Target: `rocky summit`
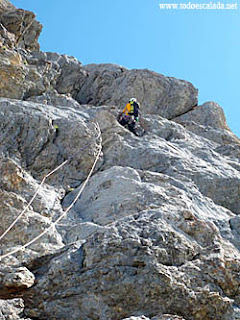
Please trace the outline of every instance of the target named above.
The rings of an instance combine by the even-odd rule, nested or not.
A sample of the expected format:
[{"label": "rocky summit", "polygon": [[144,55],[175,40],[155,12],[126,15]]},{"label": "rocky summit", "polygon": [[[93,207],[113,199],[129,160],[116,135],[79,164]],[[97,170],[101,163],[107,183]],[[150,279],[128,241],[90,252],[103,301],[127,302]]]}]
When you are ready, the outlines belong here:
[{"label": "rocky summit", "polygon": [[[189,82],[165,76],[149,70],[129,70],[121,66],[110,64],[93,64],[84,66],[75,57],[40,51],[38,40],[42,27],[32,12],[16,8],[6,0],[0,0],[0,243],[0,319],[56,320],[240,320],[240,141],[228,128],[222,108],[215,101],[198,105],[198,90]],[[131,97],[136,97],[141,105],[140,123],[145,132],[142,137],[138,137],[117,122],[119,112]]]}]

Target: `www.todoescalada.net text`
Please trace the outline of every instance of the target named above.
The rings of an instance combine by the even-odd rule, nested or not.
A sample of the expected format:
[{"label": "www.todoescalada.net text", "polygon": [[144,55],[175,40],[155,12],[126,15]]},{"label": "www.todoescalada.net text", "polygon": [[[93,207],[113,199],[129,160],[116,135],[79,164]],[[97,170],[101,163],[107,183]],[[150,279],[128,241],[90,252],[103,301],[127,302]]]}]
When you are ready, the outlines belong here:
[{"label": "www.todoescalada.net text", "polygon": [[236,10],[239,8],[238,7],[237,3],[230,3],[216,2],[200,3],[196,3],[188,2],[186,3],[161,3],[159,4],[159,8],[163,10]]}]

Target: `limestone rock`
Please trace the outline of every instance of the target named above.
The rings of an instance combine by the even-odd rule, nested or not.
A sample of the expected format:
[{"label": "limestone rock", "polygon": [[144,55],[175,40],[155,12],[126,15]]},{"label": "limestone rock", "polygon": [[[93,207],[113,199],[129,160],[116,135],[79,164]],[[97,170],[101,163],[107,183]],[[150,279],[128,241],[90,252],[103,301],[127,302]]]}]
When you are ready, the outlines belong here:
[{"label": "limestone rock", "polygon": [[21,319],[30,320],[29,318],[27,319],[23,316],[24,304],[24,303],[23,299],[19,298],[15,298],[17,299],[5,300],[0,300],[0,318],[3,320],[17,320]]},{"label": "limestone rock", "polygon": [[[106,225],[125,215],[135,211],[137,206],[141,208],[141,192],[141,187],[139,184],[140,178],[137,172],[130,168],[113,167],[97,175],[92,179],[88,185],[86,190],[83,195],[78,201],[73,209],[77,212],[78,218],[82,220],[83,222],[90,221],[97,224]],[[64,207],[71,203],[78,189],[70,193],[64,200],[63,205]],[[126,198],[126,191],[127,189],[130,196]],[[120,180],[123,182],[119,185]],[[89,204],[91,205],[89,209]]]},{"label": "limestone rock", "polygon": [[[15,8],[6,0],[0,0],[0,167],[0,236],[23,210],[36,192],[37,196],[16,224],[1,241],[1,255],[16,249],[21,249],[7,258],[0,258],[0,299],[0,319],[32,319],[110,320],[240,320],[239,258],[240,212],[240,142],[227,127],[223,111],[214,101],[197,106],[197,90],[189,82],[164,76],[148,70],[128,70],[120,66],[109,64],[83,66],[78,60],[71,56],[39,51],[37,40],[41,27],[31,12]],[[118,123],[116,119],[119,111],[132,96],[141,102],[141,125],[145,130],[144,136],[139,138]],[[99,141],[95,122],[101,127],[102,154],[92,175],[79,198],[62,221],[56,227],[52,224],[74,200],[90,170],[95,159]],[[20,247],[50,227],[50,232],[26,249]],[[68,159],[68,163],[41,184],[43,177]]]},{"label": "limestone rock", "polygon": [[122,319],[125,320],[185,320],[184,318],[179,316],[166,314],[164,315],[162,315],[156,316],[152,318],[151,319],[144,316],[135,316],[137,317],[133,316],[128,318]]},{"label": "limestone rock", "polygon": [[0,3],[0,13],[15,9],[15,8],[12,3],[7,0],[1,0]]},{"label": "limestone rock", "polygon": [[[51,219],[48,218],[30,209],[24,215],[18,222],[1,241],[1,246],[2,254],[4,254],[21,247],[38,235],[47,228],[51,226]],[[26,250],[21,250],[15,255],[20,262],[30,263],[32,261],[38,256],[47,254],[63,246],[60,236],[54,227],[49,231],[48,236],[42,237],[41,242],[42,243],[34,244]],[[7,229],[23,210],[27,203],[24,199],[11,192],[2,191],[0,194],[1,224],[0,230],[1,236],[6,229]],[[5,258],[4,262],[10,261],[9,258]]]},{"label": "limestone rock", "polygon": [[12,48],[15,41],[15,35],[7,31],[7,30],[0,22],[0,45],[6,48],[7,45],[9,47]]},{"label": "limestone rock", "polygon": [[[17,253],[15,264],[25,261],[37,277],[37,284],[23,292],[26,303],[25,313],[32,318],[54,318],[65,319],[71,311],[72,319],[120,320],[140,313],[150,319],[165,314],[174,314],[186,319],[195,320],[216,318],[222,320],[237,319],[237,312],[232,305],[240,302],[237,271],[239,267],[238,251],[240,247],[237,215],[239,206],[238,184],[239,178],[237,151],[184,129],[181,125],[156,115],[146,115],[141,121],[147,133],[140,139],[118,124],[116,120],[117,109],[113,107],[81,105],[71,98],[50,90],[26,102],[1,99],[1,152],[4,156],[1,163],[2,212],[11,213],[3,217],[4,229],[23,207],[38,185],[37,178],[52,169],[70,154],[75,154],[75,150],[90,142],[86,152],[76,152],[77,158],[47,183],[54,185],[44,188],[28,213],[18,224],[18,229],[8,235],[9,246],[15,247],[32,237],[51,224],[51,219],[62,212],[59,196],[60,188],[64,187],[66,194],[62,204],[65,209],[73,200],[91,166],[96,148],[91,121],[98,121],[101,127],[103,142],[103,157],[83,193],[69,214],[49,236],[48,245],[44,238],[23,253]],[[51,210],[51,201],[58,201],[58,206]],[[23,233],[27,221],[32,226]],[[11,250],[4,242],[4,251]],[[20,240],[19,231],[24,235]],[[71,185],[71,190],[67,189],[66,185]],[[47,257],[38,260],[43,254]],[[36,222],[32,225],[33,215]],[[74,183],[70,178],[78,179]],[[10,209],[9,200],[13,202]],[[66,245],[61,242],[61,237]]]},{"label": "limestone rock", "polygon": [[[226,210],[219,217],[215,214],[210,215],[210,211],[214,212],[218,210],[212,202],[204,199],[198,191],[194,189],[193,184],[191,193],[190,184],[187,189],[180,182],[161,174],[154,174],[148,171],[137,171],[127,167],[113,167],[98,174],[92,179],[86,188],[82,196],[77,202],[72,211],[75,222],[81,222],[84,227],[87,222],[103,226],[107,226],[110,223],[120,219],[125,216],[130,216],[136,212],[160,208],[167,213],[169,208],[166,205],[166,200],[172,200],[177,208],[182,211],[183,216],[191,221],[195,223],[176,220],[175,210],[172,208],[172,215],[175,225],[178,225],[183,231],[197,239],[203,245],[209,245],[212,241],[216,231],[213,224],[206,222],[203,228],[204,213],[199,210],[195,205],[195,200],[199,207],[207,207],[209,212],[208,219],[214,221],[221,220],[224,214],[226,219],[233,217],[232,213]],[[77,190],[67,194],[63,202],[64,207],[71,203]],[[185,208],[192,208],[193,212],[198,212],[198,219],[196,215]],[[118,186],[119,181],[123,181],[121,187]],[[81,236],[81,230],[79,227],[79,236]],[[129,189],[129,193],[125,192]]]},{"label": "limestone rock", "polygon": [[24,94],[25,88],[24,80],[26,75],[26,71],[24,66],[22,62],[22,58],[20,54],[8,49],[0,49],[0,74],[1,78],[0,89],[0,96],[3,96],[16,99],[22,99]]},{"label": "limestone rock", "polygon": [[47,91],[42,94],[43,95],[36,96],[32,96],[27,99],[27,101],[31,101],[37,103],[49,105],[52,105],[58,108],[65,109],[74,109],[79,110],[80,108],[82,112],[85,111],[81,107],[79,103],[69,95],[61,94],[60,94],[55,90],[47,90]]},{"label": "limestone rock", "polygon": [[[232,256],[232,263],[225,264],[219,236],[215,237],[216,244],[220,244],[220,255],[212,246],[202,249],[195,245],[191,247],[194,241],[190,240],[187,236],[172,228],[169,222],[174,218],[163,215],[161,210],[154,209],[134,214],[124,218],[113,224],[104,232],[97,232],[88,239],[86,243],[77,248],[68,250],[68,254],[64,254],[52,259],[47,266],[47,275],[38,279],[37,285],[30,290],[29,294],[36,296],[36,292],[44,294],[44,304],[37,300],[32,304],[27,306],[26,312],[29,316],[46,317],[50,315],[63,320],[72,309],[72,319],[122,319],[126,314],[131,315],[137,310],[149,317],[149,314],[168,313],[177,313],[188,319],[212,319],[215,315],[217,319],[227,319],[231,310],[231,299],[221,295],[222,290],[227,294],[231,295],[236,288],[238,280],[231,275],[240,263],[234,260],[235,252]],[[55,284],[57,293],[53,301],[52,280]],[[217,311],[211,309],[211,303],[217,304]],[[186,258],[185,262],[178,260],[181,255]],[[185,251],[187,245],[193,256]],[[68,279],[63,283],[62,278]],[[221,276],[216,273],[216,268]],[[72,285],[73,283],[82,285]]]},{"label": "limestone rock", "polygon": [[61,206],[60,202],[61,198],[61,189],[59,192],[53,188],[47,185],[43,185],[39,191],[39,183],[13,160],[8,158],[1,158],[0,173],[2,177],[0,181],[0,188],[10,193],[15,193],[15,194],[25,198],[26,201],[30,201],[31,198],[35,193],[38,189],[38,193],[35,199],[32,203],[31,207],[37,212],[39,212],[45,216],[53,218],[57,213],[61,212]]},{"label": "limestone rock", "polygon": [[43,178],[44,174],[48,173],[65,160],[71,157],[73,158],[68,165],[62,168],[61,172],[57,172],[49,181],[66,186],[79,184],[86,176],[89,172],[93,163],[98,141],[96,141],[97,133],[92,123],[88,121],[88,116],[80,111],[76,113],[70,110],[55,108],[52,106],[36,104],[32,102],[26,102],[22,103],[5,99],[0,99],[1,111],[1,126],[3,129],[0,136],[1,145],[0,150],[14,159],[20,159],[24,161],[25,167],[33,173],[35,177]]},{"label": "limestone rock", "polygon": [[85,241],[85,239],[89,237],[96,232],[104,232],[108,229],[107,228],[106,226],[102,226],[98,224],[91,222],[86,222],[78,221],[78,219],[74,219],[74,221],[71,217],[69,220],[70,213],[67,218],[63,220],[59,226],[58,225],[57,229],[61,235],[65,244],[67,244],[79,241]]},{"label": "limestone rock", "polygon": [[[17,99],[22,99],[26,100],[32,97],[36,97],[48,92],[56,90],[60,93],[65,93],[71,96],[75,97],[79,89],[82,85],[86,78],[86,72],[83,70],[82,65],[77,59],[66,55],[62,55],[54,53],[32,52],[27,52],[23,50],[17,50],[13,48],[9,48],[4,46],[0,47],[0,73],[2,80],[0,87],[0,96]],[[2,29],[0,24],[0,37],[3,33],[3,43],[9,40],[10,36],[5,29]]]},{"label": "limestone rock", "polygon": [[83,70],[82,65],[76,58],[65,55],[62,55],[58,60],[59,65],[61,69],[61,72],[56,84],[56,90],[60,93],[64,94],[69,93],[74,97],[76,97],[76,95],[79,90],[82,86],[86,78],[87,74]]},{"label": "limestone rock", "polygon": [[15,268],[6,267],[2,269],[0,269],[0,282],[1,286],[7,288],[7,289],[16,290],[29,288],[34,284],[35,280],[35,278],[33,274],[25,267]]},{"label": "limestone rock", "polygon": [[[115,134],[110,134],[108,129],[107,139],[103,141],[104,149],[104,164],[102,169],[107,169],[114,165],[130,166],[136,169],[147,170],[168,174],[181,180],[183,176],[193,181],[204,195],[211,198],[214,202],[227,208],[239,214],[239,196],[238,187],[236,188],[240,183],[239,171],[234,168],[232,164],[230,165],[222,159],[214,149],[217,149],[219,145],[208,140],[192,134],[173,122],[154,116],[148,117],[146,116],[143,124],[147,132],[141,139],[126,131],[124,136],[119,129],[119,134],[116,134],[116,129],[114,129]],[[99,118],[104,115],[99,114]],[[104,130],[103,131],[103,137],[105,137]],[[106,123],[108,121],[106,116]]]},{"label": "limestone rock", "polygon": [[[74,310],[73,319],[84,319],[96,317],[100,319],[121,319],[125,313],[131,314],[140,307],[141,313],[147,315],[168,312],[180,314],[187,319],[210,319],[214,317],[227,320],[231,311],[231,296],[237,289],[238,277],[233,276],[239,265],[236,249],[228,243],[228,248],[224,246],[217,227],[208,220],[223,222],[223,209],[217,209],[213,203],[205,198],[199,203],[201,195],[186,185],[164,175],[138,171],[129,168],[114,167],[93,177],[82,199],[75,206],[76,215],[74,221],[83,219],[82,223],[86,225],[86,219],[108,227],[96,229],[94,234],[84,235],[79,228],[79,239],[88,237],[86,243],[80,245],[79,249],[70,250],[68,255],[52,259],[47,268],[49,271],[48,276],[42,277],[33,291],[50,293],[44,296],[44,308],[32,306],[26,310],[28,315],[42,317],[54,312],[56,317],[66,317],[68,307]],[[53,302],[51,298],[51,279],[55,279],[59,296]],[[129,194],[124,188],[114,188],[115,181],[126,181],[129,187]],[[63,274],[68,280],[63,286],[62,281],[57,281],[58,274]],[[219,314],[210,310],[211,303],[218,305]],[[233,213],[225,211],[226,226]],[[81,286],[72,287],[72,282],[81,284]],[[132,191],[131,184],[136,187],[136,192]],[[122,207],[115,211],[118,206],[117,200]],[[227,296],[221,296],[222,289]],[[205,209],[209,213],[206,220]],[[110,305],[107,299],[112,296]],[[212,301],[209,306],[205,301]],[[78,310],[74,303],[81,307]],[[215,215],[219,211],[219,218]],[[70,298],[74,294],[74,301]],[[62,313],[63,307],[66,313]],[[84,289],[85,284],[88,289]],[[161,300],[164,296],[166,300]]]},{"label": "limestone rock", "polygon": [[186,120],[195,122],[196,124],[200,124],[206,126],[210,126],[217,129],[219,128],[224,129],[229,129],[226,123],[226,119],[223,110],[217,103],[213,102],[207,102],[203,104],[203,105],[195,107],[194,109],[180,116],[175,119],[173,119],[179,123],[182,123]]},{"label": "limestone rock", "polygon": [[0,22],[7,30],[9,32],[15,35],[15,40],[13,44],[18,47],[31,50],[39,50],[38,38],[41,32],[42,28],[41,24],[35,20],[35,14],[29,11],[15,8],[10,4],[5,1],[1,3],[0,12]]},{"label": "limestone rock", "polygon": [[[1,253],[3,254],[12,251],[31,240],[46,228],[51,226],[51,221],[57,217],[62,213],[62,209],[60,203],[61,198],[58,192],[49,186],[43,186],[29,209],[17,223],[1,241]],[[1,218],[0,235],[2,235],[5,231],[20,214],[24,209],[32,197],[39,188],[39,184],[24,170],[15,162],[8,158],[1,158],[0,171],[1,175],[0,184],[0,214]],[[33,245],[25,251],[21,251],[16,255],[19,261],[31,262],[36,256],[46,254],[62,247],[62,239],[54,227],[49,233],[47,237],[43,238],[40,245]],[[5,258],[5,263],[10,259]]]},{"label": "limestone rock", "polygon": [[0,86],[0,96],[5,97],[16,99],[25,99],[30,96],[35,95],[35,96],[40,95],[46,91],[49,85],[48,79],[42,78],[42,75],[37,68],[31,66],[27,64],[26,57],[17,51],[13,49],[5,48],[4,46],[0,48],[0,74],[2,80]]},{"label": "limestone rock", "polygon": [[[76,58],[66,55],[61,55],[56,53],[46,52],[48,53],[38,52],[32,52],[34,53],[29,53],[26,57],[27,62],[33,69],[37,69],[37,72],[41,74],[42,82],[44,79],[45,91],[50,88],[54,88],[60,93],[68,94],[75,97],[80,88],[85,80],[87,73],[83,69],[82,65]],[[29,96],[36,96],[40,94],[38,94],[29,92]]]},{"label": "limestone rock", "polygon": [[149,318],[147,318],[144,316],[136,316],[138,317],[133,316],[128,318],[122,319],[125,320],[149,320]]},{"label": "limestone rock", "polygon": [[184,318],[179,316],[166,314],[167,315],[163,315],[159,316],[161,315],[152,318],[151,320],[185,320]]},{"label": "limestone rock", "polygon": [[217,143],[224,144],[235,143],[239,143],[238,139],[230,130],[227,125],[225,116],[223,110],[217,103],[213,102],[207,102],[202,105],[194,108],[194,109],[180,116],[173,119],[173,120],[182,125],[187,129],[199,135],[217,142]]},{"label": "limestone rock", "polygon": [[76,98],[81,104],[104,105],[115,105],[122,109],[131,97],[136,97],[141,104],[144,113],[158,114],[166,118],[170,119],[191,110],[197,103],[197,90],[188,82],[164,76],[148,70],[128,70],[117,65],[105,64],[96,65],[92,64],[83,67],[88,73],[88,77],[82,86]]},{"label": "limestone rock", "polygon": [[[43,187],[29,209],[20,220],[1,242],[3,253],[7,253],[17,248],[31,240],[51,225],[52,221],[62,214],[60,201],[67,189],[68,184],[80,183],[89,171],[92,165],[97,141],[93,139],[92,125],[85,123],[86,118],[79,116],[77,120],[75,113],[65,114],[65,118],[60,119],[59,109],[52,107],[48,111],[45,105],[36,105],[32,102],[24,103],[3,99],[1,103],[1,153],[2,153],[0,169],[1,174],[0,185],[2,189],[0,194],[1,218],[2,223],[0,228],[2,234],[22,211],[38,188],[40,184],[27,172],[22,167],[33,172],[42,179],[44,174],[55,168],[63,159],[59,158],[59,151],[69,157],[75,154],[75,158],[71,160],[68,168],[64,168],[62,172],[52,178],[52,182],[61,188],[57,190],[49,186]],[[28,249],[16,255],[18,260],[30,263],[35,257],[52,252],[62,246],[61,238],[54,227],[47,236],[43,237],[40,244],[34,244]],[[69,174],[75,165],[79,176],[75,174],[74,181],[70,179]],[[84,146],[88,143],[89,145],[84,153],[76,152],[75,147]],[[65,191],[62,187],[62,175],[65,169],[66,174]],[[75,138],[79,133],[79,139],[72,142],[71,129],[72,125]],[[53,126],[53,121],[59,118],[57,127]],[[65,145],[61,147],[61,139]],[[42,157],[47,157],[44,163]],[[82,171],[78,172],[78,165]]]},{"label": "limestone rock", "polygon": [[237,143],[226,144],[219,146],[216,150],[216,152],[218,152],[225,157],[226,160],[229,165],[233,166],[236,170],[240,171],[240,149],[239,138],[237,142]]}]

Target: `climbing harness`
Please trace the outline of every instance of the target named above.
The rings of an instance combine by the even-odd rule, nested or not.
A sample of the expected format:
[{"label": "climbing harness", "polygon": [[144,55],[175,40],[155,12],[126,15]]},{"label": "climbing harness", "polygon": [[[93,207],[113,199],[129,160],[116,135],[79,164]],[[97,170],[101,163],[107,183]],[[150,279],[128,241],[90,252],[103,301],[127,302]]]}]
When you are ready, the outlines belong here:
[{"label": "climbing harness", "polygon": [[131,116],[127,115],[122,115],[124,114],[120,113],[117,119],[119,123],[130,131],[134,133],[136,136],[141,137],[144,135],[145,131],[137,121],[131,118]]}]

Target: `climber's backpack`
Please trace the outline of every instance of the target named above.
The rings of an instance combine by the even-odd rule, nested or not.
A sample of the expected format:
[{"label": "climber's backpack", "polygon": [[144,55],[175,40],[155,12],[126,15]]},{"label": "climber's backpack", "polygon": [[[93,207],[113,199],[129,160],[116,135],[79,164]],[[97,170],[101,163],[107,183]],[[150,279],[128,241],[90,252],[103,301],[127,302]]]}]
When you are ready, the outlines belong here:
[{"label": "climber's backpack", "polygon": [[138,103],[134,101],[133,105],[134,109],[133,114],[136,119],[138,116],[139,104]]}]

